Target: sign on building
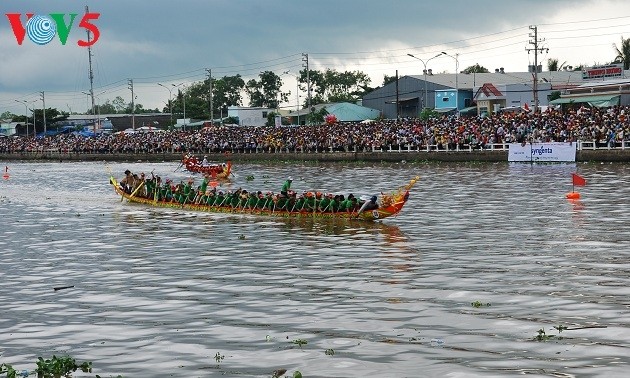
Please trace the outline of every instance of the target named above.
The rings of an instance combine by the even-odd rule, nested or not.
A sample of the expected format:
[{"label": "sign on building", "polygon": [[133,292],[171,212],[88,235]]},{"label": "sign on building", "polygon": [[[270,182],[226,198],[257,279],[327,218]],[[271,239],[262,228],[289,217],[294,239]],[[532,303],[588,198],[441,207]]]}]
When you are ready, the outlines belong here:
[{"label": "sign on building", "polygon": [[611,65],[599,66],[595,66],[587,68],[582,71],[582,77],[584,80],[593,79],[600,79],[614,77],[622,77],[623,73],[623,64],[609,64]]}]

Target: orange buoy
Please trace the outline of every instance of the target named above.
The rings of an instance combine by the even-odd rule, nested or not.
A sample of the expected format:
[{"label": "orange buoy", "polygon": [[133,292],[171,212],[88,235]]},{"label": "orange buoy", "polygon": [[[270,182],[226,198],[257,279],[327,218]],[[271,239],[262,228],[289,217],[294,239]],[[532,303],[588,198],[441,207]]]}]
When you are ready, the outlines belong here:
[{"label": "orange buoy", "polygon": [[3,179],[8,180],[10,176],[9,175],[9,174],[5,172],[3,175]]},{"label": "orange buoy", "polygon": [[569,199],[580,199],[580,194],[577,192],[570,192],[566,194],[566,198]]}]

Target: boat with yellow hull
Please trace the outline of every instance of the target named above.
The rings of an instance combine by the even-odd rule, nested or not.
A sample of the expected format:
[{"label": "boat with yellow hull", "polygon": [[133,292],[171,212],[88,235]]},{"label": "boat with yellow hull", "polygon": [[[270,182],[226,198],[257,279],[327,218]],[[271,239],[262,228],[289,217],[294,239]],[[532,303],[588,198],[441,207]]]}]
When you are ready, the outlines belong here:
[{"label": "boat with yellow hull", "polygon": [[324,196],[318,192],[307,192],[306,196],[310,197],[313,205],[309,208],[304,205],[300,211],[295,209],[297,200],[292,198],[282,200],[279,196],[267,194],[269,199],[262,207],[256,206],[249,206],[246,200],[236,200],[229,204],[224,200],[219,204],[209,205],[202,201],[183,201],[159,199],[157,195],[141,195],[141,186],[131,193],[123,190],[114,177],[110,177],[110,182],[116,193],[131,202],[155,207],[172,208],[214,213],[249,214],[267,216],[309,218],[331,218],[354,219],[369,221],[384,219],[398,214],[409,199],[410,191],[419,179],[418,175],[406,184],[389,193],[380,192],[376,199],[377,207],[361,211],[362,204],[360,200],[355,206],[343,211],[322,210],[317,204]]}]

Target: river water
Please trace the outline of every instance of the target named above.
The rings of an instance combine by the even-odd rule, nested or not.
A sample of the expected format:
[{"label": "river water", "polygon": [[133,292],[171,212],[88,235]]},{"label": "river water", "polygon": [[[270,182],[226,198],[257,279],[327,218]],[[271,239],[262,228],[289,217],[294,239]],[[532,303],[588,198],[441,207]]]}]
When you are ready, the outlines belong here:
[{"label": "river water", "polygon": [[[516,375],[622,377],[630,372],[630,166],[621,164],[536,165],[499,163],[489,164],[311,164],[235,164],[231,187],[278,191],[287,175],[294,176],[293,189],[317,189],[359,195],[391,190],[417,175],[421,177],[400,215],[374,223],[268,218],[246,215],[194,213],[175,209],[155,209],[123,202],[108,185],[109,170],[120,179],[127,168],[179,180],[190,176],[174,163],[9,163],[10,179],[0,182],[1,235],[0,242],[0,363],[10,363],[17,369],[33,370],[38,356],[69,355],[80,361],[93,361],[93,374],[75,373],[75,377],[95,376],[156,377],[271,377],[275,370],[300,371],[303,377],[503,377]],[[564,199],[571,189],[571,173],[577,171],[588,180],[579,202]],[[541,328],[547,337],[537,340]]]}]

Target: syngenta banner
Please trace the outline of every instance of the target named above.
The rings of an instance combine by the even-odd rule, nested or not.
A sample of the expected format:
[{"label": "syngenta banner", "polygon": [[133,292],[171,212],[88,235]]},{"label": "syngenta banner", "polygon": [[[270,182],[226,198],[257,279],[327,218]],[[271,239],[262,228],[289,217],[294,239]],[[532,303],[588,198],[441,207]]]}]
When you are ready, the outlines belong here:
[{"label": "syngenta banner", "polygon": [[518,143],[510,144],[509,147],[508,162],[575,162],[577,143],[559,142],[550,142],[548,143],[528,143],[524,144]]}]

